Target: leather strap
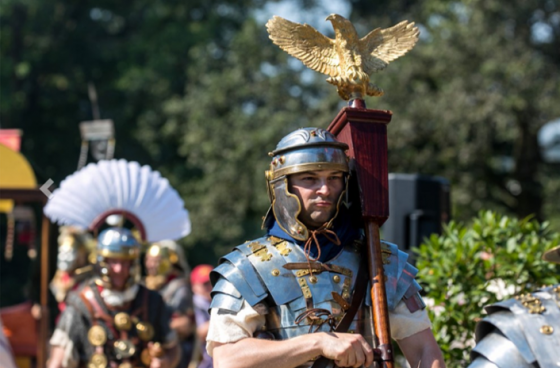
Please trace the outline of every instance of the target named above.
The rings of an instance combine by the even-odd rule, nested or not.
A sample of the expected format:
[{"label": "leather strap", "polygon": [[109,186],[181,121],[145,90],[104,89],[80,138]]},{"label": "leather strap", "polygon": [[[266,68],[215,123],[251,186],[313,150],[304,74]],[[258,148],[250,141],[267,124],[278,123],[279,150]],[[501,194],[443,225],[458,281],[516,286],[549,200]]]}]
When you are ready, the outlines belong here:
[{"label": "leather strap", "polygon": [[[362,304],[367,288],[368,280],[366,273],[366,266],[362,263],[359,269],[351,305],[340,322],[338,324],[334,330],[334,332],[347,332],[358,310]],[[325,368],[329,364],[330,360],[322,355],[313,364],[311,368]],[[377,349],[374,349],[374,357],[377,361],[381,352]]]},{"label": "leather strap", "polygon": [[119,336],[119,334],[115,328],[113,322],[113,318],[105,312],[105,311],[101,306],[95,296],[95,290],[88,284],[80,293],[80,297],[84,302],[86,306],[90,312],[92,316],[92,321],[96,321],[97,319],[101,319],[105,321],[109,329],[113,332],[114,336]]},{"label": "leather strap", "polygon": [[346,312],[344,316],[335,329],[334,332],[346,332],[350,326],[358,310],[362,304],[366,291],[367,287],[368,279],[365,274],[366,268],[363,262],[360,266],[357,277],[355,286],[354,293],[350,307]]},{"label": "leather strap", "polygon": [[314,273],[320,273],[325,271],[342,274],[349,274],[350,270],[340,266],[321,263],[319,262],[308,262],[310,263],[302,262],[292,262],[284,265],[283,264],[283,268],[290,270],[306,270],[311,267]]},{"label": "leather strap", "polygon": [[86,307],[90,315],[93,326],[97,324],[97,318],[95,318],[94,310],[93,309],[90,302],[88,300],[83,293],[78,294],[83,303]]}]

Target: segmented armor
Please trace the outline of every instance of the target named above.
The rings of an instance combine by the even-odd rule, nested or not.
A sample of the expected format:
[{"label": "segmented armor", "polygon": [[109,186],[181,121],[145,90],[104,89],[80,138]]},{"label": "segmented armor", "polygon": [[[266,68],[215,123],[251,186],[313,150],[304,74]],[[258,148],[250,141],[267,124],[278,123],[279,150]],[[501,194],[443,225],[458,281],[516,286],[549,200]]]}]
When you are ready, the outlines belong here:
[{"label": "segmented armor", "polygon": [[545,288],[531,294],[526,294],[488,306],[484,309],[490,314],[477,324],[475,336],[477,344],[471,353],[472,362],[468,368],[535,368],[560,367],[560,284]]},{"label": "segmented armor", "polygon": [[[266,336],[279,341],[312,332],[329,331],[342,319],[351,301],[357,282],[363,247],[363,240],[358,240],[342,246],[341,252],[335,257],[327,262],[308,262],[302,247],[284,239],[268,236],[237,246],[234,251],[222,258],[219,266],[211,273],[211,279],[214,286],[212,293],[213,298],[211,308],[217,308],[222,313],[236,313],[240,311],[244,300],[261,314],[266,316],[266,323],[263,331],[258,331],[258,337]],[[408,255],[398,250],[396,244],[382,243],[388,307],[391,312],[402,299],[412,312],[425,307],[418,292],[421,288],[414,279],[418,270],[406,262]],[[348,330],[360,333],[372,343],[372,320],[367,308],[360,308]],[[371,297],[367,292],[363,304],[371,306]]]}]

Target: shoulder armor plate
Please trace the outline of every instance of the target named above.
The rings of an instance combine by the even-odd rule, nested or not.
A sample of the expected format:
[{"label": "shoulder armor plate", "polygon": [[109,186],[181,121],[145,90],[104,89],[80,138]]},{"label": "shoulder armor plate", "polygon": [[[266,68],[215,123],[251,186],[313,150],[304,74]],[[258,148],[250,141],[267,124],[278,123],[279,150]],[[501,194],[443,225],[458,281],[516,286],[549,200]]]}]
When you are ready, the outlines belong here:
[{"label": "shoulder armor plate", "polygon": [[[473,361],[487,360],[499,367],[509,367],[513,366],[526,367],[549,367],[560,366],[560,355],[559,351],[560,339],[560,289],[557,285],[557,288],[550,287],[531,294],[527,294],[491,305],[485,308],[489,314],[477,325],[475,334],[477,343],[471,354]],[[524,362],[512,366],[510,360],[518,357]],[[502,356],[496,351],[510,351]]]},{"label": "shoulder armor plate", "polygon": [[[395,309],[397,305],[402,299],[417,298],[419,307],[424,306],[418,293],[421,289],[420,285],[414,280],[418,270],[413,266],[407,262],[408,254],[398,249],[397,245],[382,240],[382,253],[386,283],[385,282],[387,296],[388,310],[391,311]],[[371,307],[371,293],[367,293],[366,304]]]},{"label": "shoulder armor plate", "polygon": [[[250,286],[249,282],[255,283],[259,283],[261,280],[248,280],[242,269],[240,269],[226,258],[223,258],[219,261],[222,263],[211,272],[211,280],[214,285],[216,285],[220,277],[225,279],[235,287],[235,288],[250,305],[254,305],[261,301],[267,297],[267,293],[263,293],[259,294],[255,293],[254,289]],[[248,267],[252,267],[250,263]],[[260,288],[254,287],[258,290]]]},{"label": "shoulder armor plate", "polygon": [[292,272],[283,267],[287,262],[285,258],[271,242],[266,238],[261,238],[257,241],[239,246],[235,249],[245,248],[244,252],[248,253],[248,249],[253,249],[246,259],[251,263],[265,285],[276,305],[282,305],[290,302],[302,296],[302,292],[296,279]]}]

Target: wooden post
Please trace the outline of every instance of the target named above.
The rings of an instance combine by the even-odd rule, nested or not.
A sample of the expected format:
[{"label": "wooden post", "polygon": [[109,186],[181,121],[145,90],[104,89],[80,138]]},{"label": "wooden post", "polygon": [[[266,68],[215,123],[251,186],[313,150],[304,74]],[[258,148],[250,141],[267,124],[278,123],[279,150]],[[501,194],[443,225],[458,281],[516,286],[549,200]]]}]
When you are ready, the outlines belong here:
[{"label": "wooden post", "polygon": [[382,367],[393,368],[393,352],[391,339],[381,251],[379,228],[387,219],[389,215],[388,188],[387,139],[387,125],[391,120],[392,112],[384,110],[372,110],[366,109],[363,100],[353,100],[351,107],[343,108],[327,129],[336,136],[338,140],[349,145],[348,155],[351,160],[352,175],[356,175],[360,194],[360,199],[366,234],[367,260],[371,284],[372,310],[377,347],[381,352]]},{"label": "wooden post", "polygon": [[42,368],[46,367],[46,362],[48,358],[47,353],[47,345],[49,337],[48,325],[49,319],[48,296],[49,266],[49,241],[50,223],[47,217],[43,214],[42,218],[41,241],[41,267],[40,294],[41,314],[39,334],[39,340],[37,356],[37,367]]}]

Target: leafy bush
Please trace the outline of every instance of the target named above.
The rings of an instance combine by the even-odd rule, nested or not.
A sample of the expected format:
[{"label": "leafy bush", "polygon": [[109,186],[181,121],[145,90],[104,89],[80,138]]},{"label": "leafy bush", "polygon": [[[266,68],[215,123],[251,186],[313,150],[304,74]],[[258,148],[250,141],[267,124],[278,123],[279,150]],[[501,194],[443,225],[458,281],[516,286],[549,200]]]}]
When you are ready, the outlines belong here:
[{"label": "leafy bush", "polygon": [[474,345],[475,324],[483,317],[483,306],[505,299],[517,294],[530,291],[543,285],[560,282],[560,267],[541,260],[544,251],[560,244],[560,234],[550,231],[548,222],[540,223],[530,217],[520,220],[514,219],[491,212],[481,212],[474,218],[471,226],[453,222],[446,226],[442,236],[434,234],[417,249],[417,266],[420,270],[418,278],[423,286],[430,316],[433,322],[433,330],[449,367],[463,367],[467,365],[470,351]]}]

